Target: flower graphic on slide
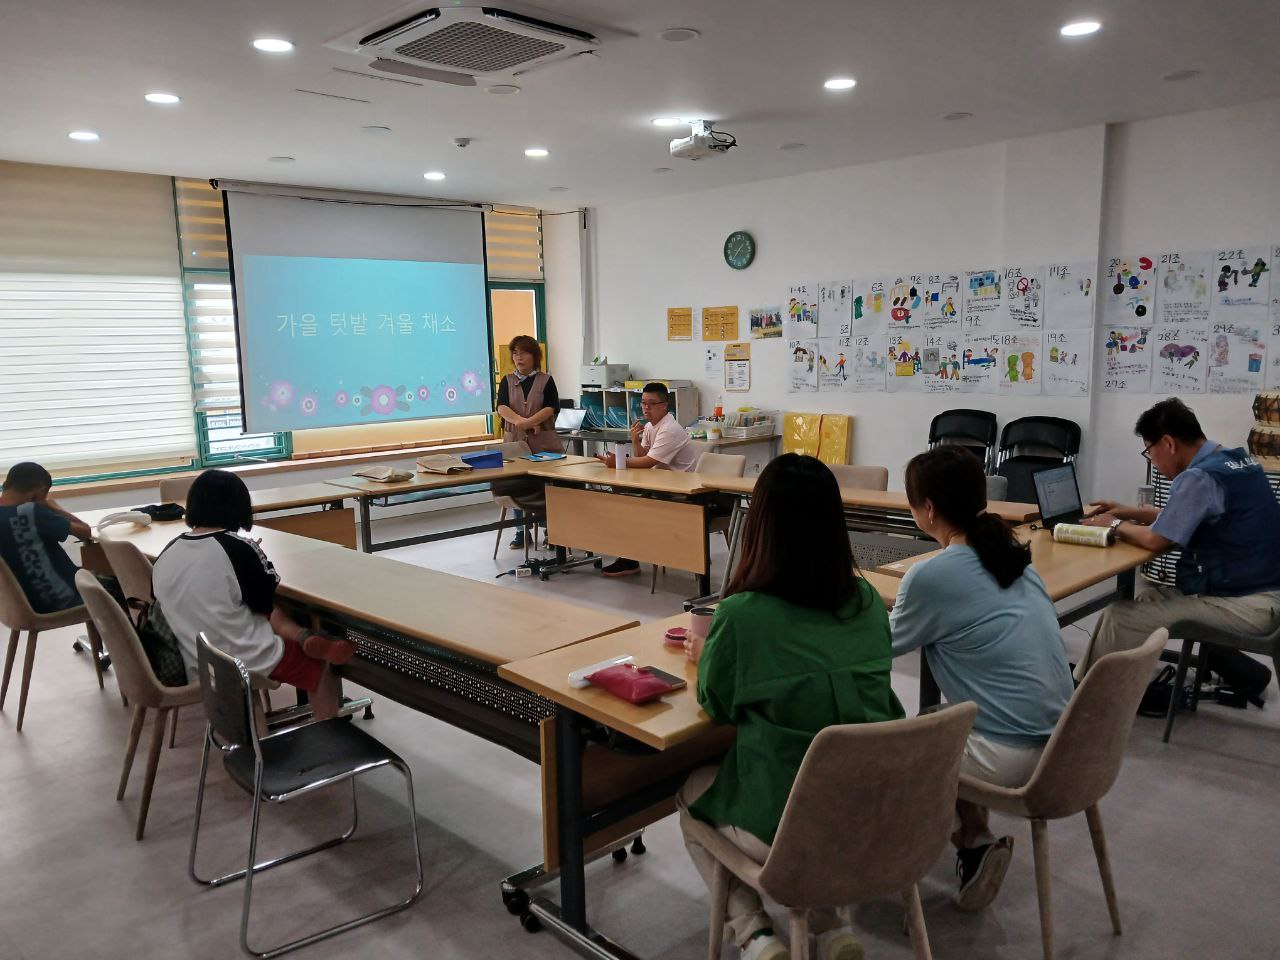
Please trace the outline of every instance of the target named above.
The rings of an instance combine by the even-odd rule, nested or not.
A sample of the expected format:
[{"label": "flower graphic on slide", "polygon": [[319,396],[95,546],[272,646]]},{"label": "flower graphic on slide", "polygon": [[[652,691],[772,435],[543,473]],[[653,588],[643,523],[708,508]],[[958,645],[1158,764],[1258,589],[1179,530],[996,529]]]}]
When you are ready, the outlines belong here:
[{"label": "flower graphic on slide", "polygon": [[417,393],[418,399],[424,402],[430,399],[430,389],[424,385],[419,387]]},{"label": "flower graphic on slide", "polygon": [[369,401],[368,406],[361,411],[362,415],[373,413],[382,416],[389,416],[398,410],[408,410],[410,406],[401,399],[404,393],[404,387],[395,388],[385,385],[380,385],[374,388],[362,387],[361,392]]},{"label": "flower graphic on slide", "polygon": [[288,381],[275,381],[268,386],[266,395],[262,401],[273,413],[287,407],[292,403],[294,396],[294,386]]},{"label": "flower graphic on slide", "polygon": [[[416,396],[415,392],[411,389],[406,389],[401,395],[403,402],[410,405],[414,400]],[[403,389],[402,387],[397,389]]]},{"label": "flower graphic on slide", "polygon": [[313,394],[308,394],[303,396],[299,402],[299,407],[304,416],[309,416],[314,415],[318,408],[318,398]]},{"label": "flower graphic on slide", "polygon": [[346,406],[350,396],[344,391],[340,390],[335,394],[334,401],[338,406]]},{"label": "flower graphic on slide", "polygon": [[448,386],[445,390],[445,398],[448,403],[452,404],[456,402],[458,397],[457,389]]},{"label": "flower graphic on slide", "polygon": [[479,375],[474,371],[466,371],[461,375],[460,382],[463,390],[473,394],[478,395],[482,390],[481,381]]}]

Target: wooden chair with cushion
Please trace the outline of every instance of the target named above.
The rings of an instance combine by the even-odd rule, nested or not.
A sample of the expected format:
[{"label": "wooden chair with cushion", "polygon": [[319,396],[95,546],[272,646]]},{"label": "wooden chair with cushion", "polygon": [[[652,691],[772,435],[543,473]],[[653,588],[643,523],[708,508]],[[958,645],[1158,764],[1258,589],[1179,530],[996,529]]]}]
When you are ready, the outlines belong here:
[{"label": "wooden chair with cushion", "polygon": [[177,477],[159,480],[159,499],[161,503],[185,503],[187,493],[197,477],[191,476],[187,477]]},{"label": "wooden chair with cushion", "polygon": [[882,466],[834,464],[829,465],[839,484],[843,488],[883,491],[887,491],[889,473],[887,468]]},{"label": "wooden chair with cushion", "polygon": [[[0,690],[0,710],[4,705],[21,632],[27,630],[27,634],[16,731],[22,731],[28,698],[30,681],[34,663],[37,639],[40,633],[59,628],[89,622],[90,618],[85,606],[79,605],[65,610],[48,613],[35,613],[16,578],[6,563],[0,560],[0,622],[11,628]],[[90,622],[88,631],[99,688],[103,688],[102,664],[98,656],[102,643]]]},{"label": "wooden chair with cushion", "polygon": [[813,739],[799,770],[768,857],[762,865],[749,858],[721,832],[681,810],[682,823],[718,861],[713,885],[708,959],[719,959],[728,899],[729,873],[789,909],[792,960],[810,960],[807,909],[843,907],[892,894],[901,895],[906,908],[908,929],[917,960],[932,957],[916,882],[930,870],[947,844],[952,825],[961,755],[976,713],[976,705],[967,703],[920,717],[888,722],[832,726]]},{"label": "wooden chair with cushion", "polygon": [[[718,454],[704,450],[695,463],[694,472],[707,475],[741,477],[745,474],[746,457],[742,455]],[[732,515],[727,513],[722,515],[712,515],[708,521],[708,534],[719,533],[726,537],[726,544]],[[659,569],[658,565],[654,565],[651,583],[651,595],[655,592]]]},{"label": "wooden chair with cushion", "polygon": [[1118,775],[1137,707],[1151,677],[1152,669],[1168,639],[1167,629],[1156,630],[1140,648],[1105,655],[1092,666],[1062,715],[1027,785],[1013,790],[966,776],[960,777],[959,798],[1014,816],[1025,817],[1031,821],[1037,892],[1042,930],[1042,945],[1044,960],[1053,960],[1054,950],[1047,822],[1085,812],[1114,933],[1119,936],[1122,931],[1098,802],[1106,795]]},{"label": "wooden chair with cushion", "polygon": [[147,817],[167,721],[171,711],[181,706],[200,703],[200,685],[165,686],[156,678],[132,623],[118,604],[88,571],[81,570],[76,577],[77,587],[111,655],[120,689],[127,696],[133,712],[131,726],[117,792],[117,800],[122,801],[148,709],[157,711],[150,743],[143,788],[136,824],[135,840],[143,839]]}]

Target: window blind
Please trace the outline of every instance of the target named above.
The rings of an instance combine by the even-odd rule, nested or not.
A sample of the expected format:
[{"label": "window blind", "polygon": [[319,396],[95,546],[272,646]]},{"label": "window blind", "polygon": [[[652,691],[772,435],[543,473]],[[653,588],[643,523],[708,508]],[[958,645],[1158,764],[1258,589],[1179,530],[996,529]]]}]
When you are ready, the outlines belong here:
[{"label": "window blind", "polygon": [[0,162],[0,468],[21,460],[36,460],[59,475],[82,475],[189,463],[196,453],[191,383],[170,181],[162,177]]},{"label": "window blind", "polygon": [[538,211],[524,208],[495,206],[485,217],[486,253],[489,280],[527,280],[542,281],[544,277],[541,215]]}]

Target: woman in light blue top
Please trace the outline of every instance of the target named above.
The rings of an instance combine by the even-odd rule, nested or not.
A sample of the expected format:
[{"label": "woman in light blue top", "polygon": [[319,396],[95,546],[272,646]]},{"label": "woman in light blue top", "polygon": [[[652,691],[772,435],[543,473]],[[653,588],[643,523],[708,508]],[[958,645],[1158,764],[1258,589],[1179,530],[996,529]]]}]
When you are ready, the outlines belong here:
[{"label": "woman in light blue top", "polygon": [[[979,460],[963,446],[941,446],[911,459],[906,469],[906,492],[916,524],[945,547],[939,555],[912,568],[904,578],[890,618],[895,656],[923,647],[930,668],[947,702],[975,701],[979,711],[962,762],[962,772],[999,785],[1018,788],[1028,781],[1073,689],[1055,610],[1041,579],[1030,565],[1030,548],[1018,541],[1005,521],[986,511],[985,478]],[[962,909],[981,910],[995,897],[1011,857],[1012,837],[997,839],[988,831],[986,808],[958,800],[959,827],[954,836],[961,885],[957,903]]]}]

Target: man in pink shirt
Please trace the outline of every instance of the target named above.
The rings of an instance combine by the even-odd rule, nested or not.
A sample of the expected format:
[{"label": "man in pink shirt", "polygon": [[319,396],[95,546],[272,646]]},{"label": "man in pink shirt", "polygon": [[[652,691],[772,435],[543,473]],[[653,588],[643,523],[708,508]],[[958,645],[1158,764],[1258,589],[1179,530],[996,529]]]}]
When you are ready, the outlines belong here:
[{"label": "man in pink shirt", "polygon": [[[653,382],[646,385],[642,393],[641,406],[644,420],[631,423],[630,431],[633,454],[626,461],[627,469],[661,469],[691,472],[696,464],[698,454],[685,430],[670,413],[670,394],[665,384]],[[640,566],[637,561],[625,558],[619,558],[602,569],[604,576],[617,577],[639,573]],[[616,466],[614,454],[605,454],[597,458],[610,467]]]}]

